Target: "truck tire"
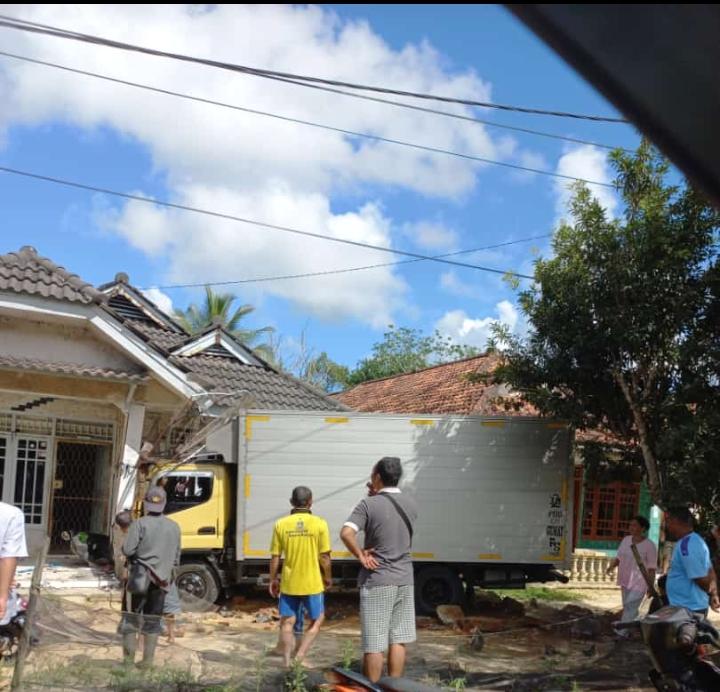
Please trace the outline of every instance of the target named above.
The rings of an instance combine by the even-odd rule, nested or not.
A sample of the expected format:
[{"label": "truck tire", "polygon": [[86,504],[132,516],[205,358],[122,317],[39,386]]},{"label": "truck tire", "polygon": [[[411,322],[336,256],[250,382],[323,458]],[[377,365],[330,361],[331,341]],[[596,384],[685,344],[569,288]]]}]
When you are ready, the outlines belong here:
[{"label": "truck tire", "polygon": [[212,569],[205,563],[182,563],[177,570],[176,582],[183,610],[190,612],[202,612],[211,608],[219,597],[220,589],[218,581]]},{"label": "truck tire", "polygon": [[461,605],[464,600],[464,591],[462,582],[456,572],[446,566],[428,566],[420,569],[415,576],[415,604],[417,613],[425,615],[435,615],[437,606],[442,605],[454,604]]}]

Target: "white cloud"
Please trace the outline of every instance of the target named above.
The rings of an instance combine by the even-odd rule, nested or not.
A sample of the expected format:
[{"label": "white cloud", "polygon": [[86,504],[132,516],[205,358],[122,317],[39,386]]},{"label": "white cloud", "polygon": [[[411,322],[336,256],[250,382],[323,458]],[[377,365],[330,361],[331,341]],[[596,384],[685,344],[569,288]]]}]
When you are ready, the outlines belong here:
[{"label": "white cloud", "polygon": [[460,309],[447,312],[435,325],[436,329],[444,335],[449,336],[455,343],[473,346],[484,349],[491,335],[493,324],[497,322],[504,324],[513,332],[518,325],[519,315],[515,307],[507,299],[496,304],[497,315],[493,317],[471,318],[465,311]]},{"label": "white cloud", "polygon": [[[154,253],[173,258],[168,282],[189,283],[207,281],[209,276],[218,281],[278,276],[387,262],[389,254],[223,220],[187,214],[171,209],[158,209],[132,200],[118,217],[106,217],[105,224],[140,249],[148,249],[147,235],[134,232],[138,228],[160,228],[150,244]],[[298,193],[279,183],[249,195],[232,190],[191,185],[181,190],[183,203],[193,207],[204,203],[233,215],[246,217],[254,213],[271,224],[298,227],[334,237],[384,246],[391,245],[390,222],[375,204],[368,203],[357,211],[333,214],[327,196]],[[294,279],[249,284],[251,290],[288,299],[303,310],[327,320],[355,317],[379,329],[391,322],[394,311],[404,306],[406,284],[389,266],[371,270],[326,276],[322,281]],[[240,284],[227,290],[244,289]]]},{"label": "white cloud", "polygon": [[456,296],[477,298],[479,291],[478,286],[464,282],[459,278],[454,270],[450,270],[441,274],[440,279],[440,286],[446,292]]},{"label": "white cloud", "polygon": [[[583,145],[568,150],[558,161],[556,172],[565,175],[601,183],[608,183],[612,181],[606,153],[591,145]],[[556,201],[556,207],[558,218],[568,218],[568,204],[572,196],[571,188],[573,181],[557,179],[555,183]],[[610,216],[614,216],[617,208],[618,200],[612,188],[590,184],[588,186],[594,196],[606,210]]]},{"label": "white cloud", "polygon": [[157,288],[152,287],[141,292],[163,312],[168,315],[172,316],[174,312],[173,303],[171,297]]},{"label": "white cloud", "polygon": [[[157,172],[164,174],[171,200],[313,231],[389,245],[404,233],[364,191],[368,184],[398,187],[421,195],[457,198],[473,189],[483,164],[377,142],[139,90],[26,63],[6,60],[0,62],[0,139],[9,126],[63,121],[86,132],[104,126],[147,148]],[[394,50],[364,22],[346,22],[321,7],[282,5],[88,5],[12,5],[15,16],[133,43],[237,63],[376,84],[402,85],[405,89],[490,101],[491,86],[471,71],[451,74],[444,59],[426,42]],[[4,36],[4,50],[219,101],[490,158],[516,158],[519,150],[512,137],[491,138],[484,126],[465,123],[215,69],[10,30]],[[270,231],[127,202],[120,211],[104,215],[105,224],[139,250],[165,263],[168,278],[187,282],[306,272],[385,261],[388,255],[289,236]],[[252,296],[281,295],[299,308],[327,319],[353,317],[374,325],[385,325],[405,302],[406,284],[389,268],[297,282],[254,284]],[[418,242],[429,248],[453,247],[454,233],[438,224],[417,224]],[[336,193],[349,191],[361,199],[353,210],[338,214],[330,203]],[[103,170],[120,164],[106,159],[82,179],[104,185]]]},{"label": "white cloud", "polygon": [[415,244],[424,249],[436,251],[439,250],[451,250],[457,248],[458,234],[452,229],[448,228],[442,224],[437,222],[424,222],[426,221],[405,225],[405,233],[411,238]]},{"label": "white cloud", "polygon": [[[545,158],[542,154],[528,150],[520,150],[516,158],[518,165],[528,168],[539,170],[549,170],[549,166]],[[539,174],[528,171],[516,171],[513,177],[517,180],[523,182],[529,182],[535,179]]]}]

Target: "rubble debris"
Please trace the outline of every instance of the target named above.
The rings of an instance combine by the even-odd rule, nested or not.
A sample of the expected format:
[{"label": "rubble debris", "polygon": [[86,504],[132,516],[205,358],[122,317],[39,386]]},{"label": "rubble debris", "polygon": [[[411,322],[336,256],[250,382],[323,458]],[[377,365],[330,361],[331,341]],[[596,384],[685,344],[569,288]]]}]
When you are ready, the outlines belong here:
[{"label": "rubble debris", "polygon": [[461,607],[457,605],[441,605],[436,607],[436,613],[439,619],[444,625],[451,626],[462,631],[465,621],[465,615]]},{"label": "rubble debris", "polygon": [[503,612],[504,612],[510,615],[515,615],[520,616],[525,615],[526,610],[525,605],[521,602],[515,599],[508,597],[503,598],[501,603]]},{"label": "rubble debris", "polygon": [[280,616],[277,608],[263,608],[258,611],[254,616],[253,622],[258,623],[269,623],[280,620]]}]

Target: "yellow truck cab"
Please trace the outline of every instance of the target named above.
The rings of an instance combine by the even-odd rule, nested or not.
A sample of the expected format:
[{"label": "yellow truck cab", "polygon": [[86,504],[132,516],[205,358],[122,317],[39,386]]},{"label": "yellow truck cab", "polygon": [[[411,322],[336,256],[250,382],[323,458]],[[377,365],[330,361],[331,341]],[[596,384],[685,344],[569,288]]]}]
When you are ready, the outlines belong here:
[{"label": "yellow truck cab", "polygon": [[216,458],[214,454],[207,462],[198,461],[194,463],[170,464],[160,468],[153,478],[153,483],[164,486],[167,496],[166,515],[180,526],[181,533],[182,563],[177,572],[177,584],[182,593],[199,598],[198,609],[217,600],[221,585],[218,577],[223,571],[209,568],[225,561],[227,550],[233,545],[234,511],[233,493],[234,479],[233,469],[222,461],[222,457]]}]

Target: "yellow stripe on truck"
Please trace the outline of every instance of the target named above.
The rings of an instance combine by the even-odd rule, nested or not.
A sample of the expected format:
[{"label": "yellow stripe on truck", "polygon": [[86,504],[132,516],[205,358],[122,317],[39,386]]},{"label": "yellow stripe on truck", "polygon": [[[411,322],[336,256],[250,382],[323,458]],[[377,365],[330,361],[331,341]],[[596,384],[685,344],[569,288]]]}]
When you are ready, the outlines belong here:
[{"label": "yellow stripe on truck", "polygon": [[245,439],[252,439],[252,424],[255,422],[267,422],[271,419],[269,415],[247,415],[245,418]]},{"label": "yellow stripe on truck", "polygon": [[249,474],[245,474],[244,481],[244,495],[246,499],[250,498],[251,492],[251,477]]},{"label": "yellow stripe on truck", "polygon": [[411,425],[424,426],[431,426],[435,424],[435,421],[431,419],[411,419],[410,422]]},{"label": "yellow stripe on truck", "polygon": [[483,560],[501,560],[502,558],[501,554],[491,553],[487,553],[489,554],[479,554],[476,559]]},{"label": "yellow stripe on truck", "polygon": [[256,550],[250,548],[250,535],[248,531],[245,531],[243,535],[243,550],[244,556],[249,557],[266,557],[270,556],[270,551]]},{"label": "yellow stripe on truck", "polygon": [[325,419],[325,423],[332,424],[342,424],[350,422],[348,417],[326,417]]}]

